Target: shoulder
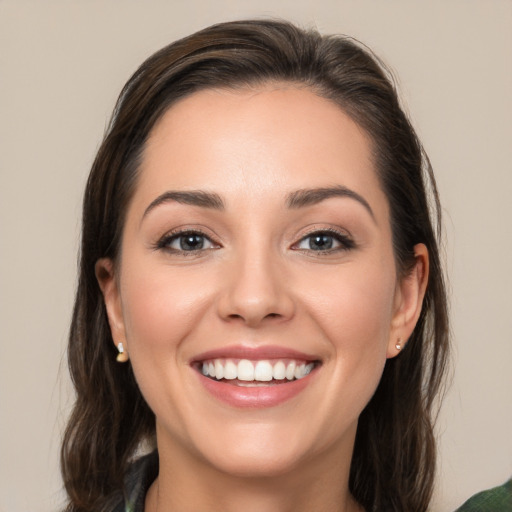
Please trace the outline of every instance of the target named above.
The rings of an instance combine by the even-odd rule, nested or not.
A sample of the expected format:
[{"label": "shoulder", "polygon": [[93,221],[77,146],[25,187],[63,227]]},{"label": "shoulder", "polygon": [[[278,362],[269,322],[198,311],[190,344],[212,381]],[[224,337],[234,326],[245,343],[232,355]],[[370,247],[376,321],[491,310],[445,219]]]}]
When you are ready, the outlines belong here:
[{"label": "shoulder", "polygon": [[512,512],[512,479],[502,485],[479,493],[478,493],[467,501],[459,508],[454,512]]},{"label": "shoulder", "polygon": [[155,451],[138,459],[131,465],[126,476],[123,496],[116,505],[112,512],[143,512],[145,499],[148,490],[151,485],[158,475],[158,453]]}]

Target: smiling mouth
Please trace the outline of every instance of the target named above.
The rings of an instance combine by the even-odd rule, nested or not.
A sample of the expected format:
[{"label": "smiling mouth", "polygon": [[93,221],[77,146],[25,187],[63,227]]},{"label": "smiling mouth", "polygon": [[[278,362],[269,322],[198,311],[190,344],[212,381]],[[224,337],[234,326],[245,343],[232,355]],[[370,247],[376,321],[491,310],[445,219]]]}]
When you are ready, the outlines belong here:
[{"label": "smiling mouth", "polygon": [[308,361],[288,359],[265,360],[233,359],[223,359],[217,358],[215,359],[206,360],[197,363],[197,369],[204,376],[215,381],[222,382],[243,387],[256,387],[283,384],[302,379],[311,373],[319,363],[318,361]]}]

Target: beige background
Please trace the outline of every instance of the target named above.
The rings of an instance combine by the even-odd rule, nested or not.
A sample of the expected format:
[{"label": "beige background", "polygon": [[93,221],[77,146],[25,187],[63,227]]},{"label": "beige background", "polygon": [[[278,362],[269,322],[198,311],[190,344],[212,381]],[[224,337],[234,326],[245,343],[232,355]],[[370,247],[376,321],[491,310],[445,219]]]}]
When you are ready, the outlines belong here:
[{"label": "beige background", "polygon": [[146,56],[172,40],[216,21],[259,15],[281,16],[331,32],[352,34],[366,43],[392,65],[399,76],[404,99],[436,170],[445,211],[447,234],[447,264],[451,282],[454,341],[456,345],[454,382],[443,409],[439,425],[441,469],[433,511],[449,511],[475,491],[501,483],[512,474],[512,228],[512,129],[512,2],[504,0],[397,1],[344,0],[159,1],[0,1],[0,512],[55,511],[62,499],[58,469],[59,436],[72,396],[63,357],[73,296],[81,196],[86,176],[116,97],[127,77]]}]

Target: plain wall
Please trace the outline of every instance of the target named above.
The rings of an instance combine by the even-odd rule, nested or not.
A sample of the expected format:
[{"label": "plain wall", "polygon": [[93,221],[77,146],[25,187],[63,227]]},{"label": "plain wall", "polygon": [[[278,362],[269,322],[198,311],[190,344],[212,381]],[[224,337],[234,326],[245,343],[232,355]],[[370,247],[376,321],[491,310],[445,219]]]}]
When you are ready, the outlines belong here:
[{"label": "plain wall", "polygon": [[454,346],[454,379],[439,420],[440,473],[433,511],[451,511],[472,493],[501,483],[512,475],[512,271],[512,141],[512,2],[505,0],[398,1],[342,0],[237,1],[219,0],[132,1],[128,0],[0,1],[0,512],[55,511],[63,499],[58,467],[59,438],[72,400],[64,353],[74,291],[81,197],[86,177],[120,87],[145,57],[174,39],[215,22],[251,16],[279,16],[319,28],[321,32],[351,34],[369,45],[396,70],[406,106],[429,154],[436,173],[445,214],[447,270],[450,278]]}]

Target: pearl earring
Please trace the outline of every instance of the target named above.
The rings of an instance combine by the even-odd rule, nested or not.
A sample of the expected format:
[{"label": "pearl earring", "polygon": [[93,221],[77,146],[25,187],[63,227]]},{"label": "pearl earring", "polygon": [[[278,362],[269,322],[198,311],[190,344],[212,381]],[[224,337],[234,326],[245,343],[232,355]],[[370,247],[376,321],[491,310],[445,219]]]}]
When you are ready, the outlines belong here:
[{"label": "pearl earring", "polygon": [[116,361],[122,363],[124,363],[128,361],[128,354],[125,352],[124,347],[122,342],[120,342],[117,346],[118,352],[119,352],[116,358]]},{"label": "pearl earring", "polygon": [[395,347],[397,351],[400,351],[402,348],[401,342],[402,342],[401,338],[398,338],[396,343]]}]

